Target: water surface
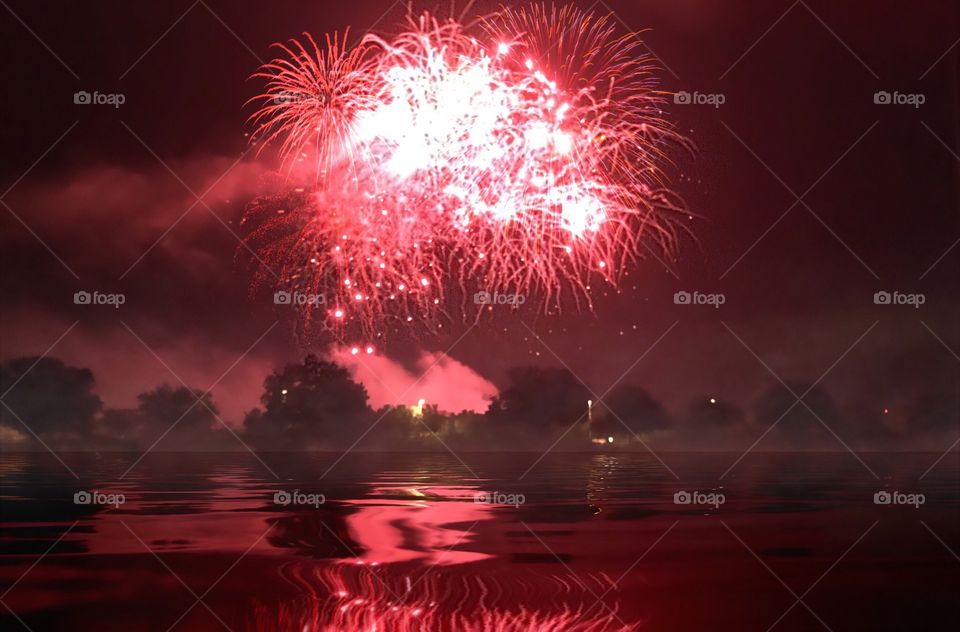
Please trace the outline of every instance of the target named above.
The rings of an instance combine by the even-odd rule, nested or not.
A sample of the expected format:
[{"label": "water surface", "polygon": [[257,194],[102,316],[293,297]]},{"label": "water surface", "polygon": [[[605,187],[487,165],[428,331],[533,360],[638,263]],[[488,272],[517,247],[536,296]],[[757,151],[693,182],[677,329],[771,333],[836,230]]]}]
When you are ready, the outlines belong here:
[{"label": "water surface", "polygon": [[[930,471],[937,454],[862,454],[866,466],[849,454],[750,454],[731,469],[740,454],[661,454],[590,453],[549,455],[538,462],[539,454],[259,454],[149,454],[62,455],[65,465],[46,454],[2,454],[2,573],[4,629],[59,630],[626,630],[897,630],[956,629],[960,615],[960,519],[957,455],[949,455]],[[123,499],[113,506],[75,503],[74,493],[98,491],[100,501]],[[891,504],[875,504],[875,493],[899,492]],[[677,504],[688,497],[704,504]]]}]

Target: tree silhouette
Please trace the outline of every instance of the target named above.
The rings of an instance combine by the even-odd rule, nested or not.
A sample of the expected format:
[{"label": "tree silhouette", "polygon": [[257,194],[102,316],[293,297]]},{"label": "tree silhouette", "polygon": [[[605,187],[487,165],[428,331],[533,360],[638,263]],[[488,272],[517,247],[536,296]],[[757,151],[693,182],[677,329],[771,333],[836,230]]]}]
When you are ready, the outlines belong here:
[{"label": "tree silhouette", "polygon": [[59,359],[51,358],[21,357],[10,360],[0,368],[0,393],[3,397],[3,402],[0,406],[0,424],[27,434],[35,433],[47,443],[65,446],[74,446],[90,436],[94,428],[95,417],[102,410],[102,401],[93,391],[95,379],[90,369],[68,366]]},{"label": "tree silhouette", "polygon": [[138,395],[138,404],[136,422],[140,430],[136,434],[143,440],[151,444],[162,436],[157,448],[169,450],[207,450],[217,448],[228,439],[227,432],[218,420],[219,411],[208,394],[183,387],[175,388],[165,384],[153,390]]},{"label": "tree silhouette", "polygon": [[590,432],[595,436],[606,437],[611,436],[627,441],[651,432],[663,429],[669,426],[669,418],[663,406],[644,389],[638,386],[628,385],[617,385],[594,409],[594,422]]},{"label": "tree silhouette", "polygon": [[359,436],[370,422],[371,411],[367,405],[368,396],[364,387],[353,380],[349,372],[339,365],[308,355],[302,363],[288,365],[266,378],[262,398],[263,410],[258,409],[248,414],[245,421],[246,432],[254,445],[266,449],[307,449],[341,444]]},{"label": "tree silhouette", "polygon": [[512,369],[509,373],[509,386],[491,401],[487,416],[494,421],[503,421],[542,430],[560,427],[565,428],[579,419],[586,420],[587,402],[591,396],[589,391],[568,369],[554,368],[522,367]]}]

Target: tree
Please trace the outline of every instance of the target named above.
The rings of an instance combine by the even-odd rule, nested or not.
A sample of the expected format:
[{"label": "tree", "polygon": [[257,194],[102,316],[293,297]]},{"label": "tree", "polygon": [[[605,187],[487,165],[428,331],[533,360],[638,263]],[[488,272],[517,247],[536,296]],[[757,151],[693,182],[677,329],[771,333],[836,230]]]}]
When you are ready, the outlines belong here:
[{"label": "tree", "polygon": [[0,368],[0,395],[4,396],[0,407],[0,424],[28,434],[34,433],[49,444],[76,447],[89,437],[92,431],[95,417],[102,410],[102,401],[93,391],[95,381],[93,374],[89,369],[69,366],[62,361],[54,358],[21,357],[10,360]]},{"label": "tree", "polygon": [[[521,367],[512,369],[508,375],[508,386],[493,398],[483,420],[475,424],[468,431],[477,444],[485,444],[494,449],[521,449],[540,448],[552,444],[562,435],[563,441],[558,447],[572,447],[581,449],[587,445],[585,434],[589,392],[569,370],[557,368]],[[580,427],[567,432],[574,423]]]},{"label": "tree", "polygon": [[157,448],[183,450],[208,450],[220,447],[226,442],[226,431],[218,419],[220,413],[209,394],[183,387],[175,388],[163,383],[159,388],[138,395],[138,404],[132,435],[138,437],[140,442],[151,445],[160,438]]},{"label": "tree", "polygon": [[367,404],[368,396],[364,387],[353,380],[349,372],[339,365],[308,355],[302,363],[290,364],[266,378],[262,397],[263,411],[258,409],[248,414],[245,421],[246,432],[255,445],[268,449],[307,449],[340,444],[358,437],[370,420],[371,412]]},{"label": "tree", "polygon": [[555,368],[522,367],[512,369],[509,373],[509,386],[491,401],[487,415],[494,420],[506,420],[512,423],[538,429],[561,427],[565,428],[579,419],[586,420],[587,402],[591,398],[589,390],[567,369]]},{"label": "tree", "polygon": [[669,418],[662,405],[641,387],[628,385],[617,385],[595,408],[595,425],[591,433],[598,436],[620,436],[626,440],[668,427]]}]

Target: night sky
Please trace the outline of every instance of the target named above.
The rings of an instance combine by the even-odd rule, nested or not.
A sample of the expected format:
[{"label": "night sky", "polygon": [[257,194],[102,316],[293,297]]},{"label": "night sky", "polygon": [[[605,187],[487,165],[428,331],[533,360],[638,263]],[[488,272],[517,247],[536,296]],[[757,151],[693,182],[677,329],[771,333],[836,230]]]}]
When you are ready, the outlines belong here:
[{"label": "night sky", "polygon": [[[960,299],[957,282],[960,265],[960,6],[950,2],[910,3],[750,2],[684,1],[610,2],[609,9],[644,41],[659,60],[661,89],[725,95],[721,106],[668,103],[665,114],[696,146],[695,152],[676,151],[672,185],[688,206],[687,233],[667,255],[659,251],[629,270],[618,290],[597,291],[595,313],[502,312],[472,328],[454,318],[438,336],[394,336],[359,370],[372,395],[381,390],[370,370],[400,392],[443,351],[451,351],[408,398],[426,395],[448,408],[478,406],[514,365],[566,365],[599,396],[617,380],[643,385],[673,410],[702,395],[747,405],[780,379],[817,382],[839,402],[893,413],[924,392],[950,393],[960,403]],[[137,393],[177,378],[204,390],[225,375],[212,394],[232,424],[257,402],[265,374],[281,363],[325,350],[320,341],[297,341],[268,301],[248,298],[246,274],[235,264],[239,215],[276,157],[249,147],[246,101],[261,89],[249,76],[271,56],[270,44],[307,31],[315,35],[346,27],[391,31],[406,9],[389,3],[271,2],[65,3],[61,6],[6,0],[0,12],[7,53],[0,62],[6,90],[0,119],[2,207],[0,215],[2,358],[42,354],[59,339],[49,354],[94,370],[100,394],[109,406],[131,405]],[[125,293],[122,307],[73,305],[76,290]],[[724,294],[722,307],[673,304],[680,290]],[[73,104],[77,90],[125,94],[122,106]],[[924,294],[923,306],[874,304],[875,291]],[[921,106],[874,103],[877,91],[925,95]]]}]

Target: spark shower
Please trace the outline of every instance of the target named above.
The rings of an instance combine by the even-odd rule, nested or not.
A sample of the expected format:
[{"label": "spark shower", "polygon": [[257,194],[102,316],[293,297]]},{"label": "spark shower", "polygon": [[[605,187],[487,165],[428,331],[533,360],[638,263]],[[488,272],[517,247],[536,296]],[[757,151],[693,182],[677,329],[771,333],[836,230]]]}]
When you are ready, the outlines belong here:
[{"label": "spark shower", "polygon": [[469,22],[412,14],[393,37],[367,35],[352,45],[349,30],[316,40],[309,35],[277,46],[281,53],[253,76],[267,83],[252,117],[254,143],[279,147],[284,185],[248,204],[242,223],[254,290],[266,286],[303,296],[300,321],[305,331],[332,331],[344,339],[370,341],[397,327],[438,326],[455,308],[467,319],[478,320],[489,306],[470,301],[473,291],[521,294],[541,310],[592,309],[591,291],[599,284],[615,285],[627,266],[636,261],[647,242],[668,248],[675,235],[674,214],[683,211],[664,174],[671,149],[685,144],[662,114],[663,93],[656,89],[654,67],[634,33],[619,33],[610,18],[568,7],[535,4],[523,9],[506,8]]}]

